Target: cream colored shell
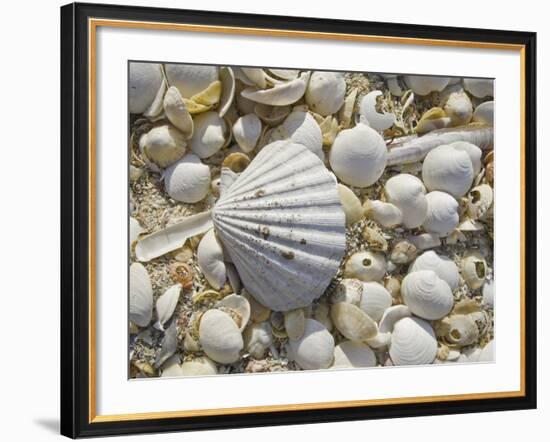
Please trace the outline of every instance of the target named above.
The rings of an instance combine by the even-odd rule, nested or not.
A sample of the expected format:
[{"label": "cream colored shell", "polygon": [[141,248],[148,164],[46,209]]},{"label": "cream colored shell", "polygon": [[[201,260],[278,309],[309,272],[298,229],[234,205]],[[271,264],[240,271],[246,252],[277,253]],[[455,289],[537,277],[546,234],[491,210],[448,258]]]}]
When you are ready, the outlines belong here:
[{"label": "cream colored shell", "polygon": [[338,189],[343,209],[345,213],[346,221],[347,226],[350,226],[361,220],[363,217],[363,208],[359,199],[351,189],[346,186],[342,184],[338,184]]},{"label": "cream colored shell", "polygon": [[343,104],[346,91],[346,83],[342,74],[337,72],[315,71],[311,76],[305,94],[305,100],[311,110],[323,116],[331,115],[337,112]]},{"label": "cream colored shell", "polygon": [[203,199],[208,193],[210,189],[210,168],[206,165],[194,154],[188,154],[176,163],[168,167],[165,172],[165,187],[166,191],[170,197],[178,201],[188,203],[195,203]]},{"label": "cream colored shell", "polygon": [[266,350],[272,345],[273,341],[272,329],[270,323],[266,321],[267,322],[254,323],[248,326],[244,333],[244,343],[245,351],[251,354],[254,358],[261,359],[265,357]]},{"label": "cream colored shell", "polygon": [[199,332],[199,341],[206,355],[215,361],[224,364],[230,364],[236,362],[240,356],[240,352],[243,348],[243,339],[235,321],[226,313],[216,309],[206,311],[200,319]]},{"label": "cream colored shell", "polygon": [[477,98],[493,97],[493,87],[494,81],[490,79],[483,79],[466,78],[463,80],[464,88],[470,93]]},{"label": "cream colored shell", "polygon": [[210,65],[173,64],[165,64],[165,69],[166,75],[169,85],[177,87],[182,97],[189,98],[207,89],[210,84],[218,80],[218,67]]},{"label": "cream colored shell", "polygon": [[374,320],[362,309],[352,304],[344,302],[340,302],[332,305],[330,312],[331,318],[334,325],[342,335],[351,340],[356,341],[365,341],[366,339],[373,338],[378,332],[378,328]]},{"label": "cream colored shell", "polygon": [[413,90],[414,93],[423,96],[435,91],[436,92],[442,91],[449,83],[449,77],[423,76],[409,75],[404,77],[404,79],[408,87]]},{"label": "cream colored shell", "polygon": [[368,282],[371,281],[378,281],[382,279],[386,273],[387,267],[384,255],[379,253],[374,253],[367,251],[362,252],[355,252],[346,262],[344,270],[344,275],[349,278],[356,278],[362,281]]},{"label": "cream colored shell", "polygon": [[239,146],[244,152],[250,152],[254,150],[260,137],[262,129],[262,125],[260,120],[256,114],[246,114],[238,119],[233,126],[233,135]]},{"label": "cream colored shell", "polygon": [[140,150],[146,155],[146,157],[160,167],[166,167],[180,159],[186,153],[186,143],[184,135],[177,129],[170,125],[163,125],[152,128],[148,133],[142,135],[139,141]]},{"label": "cream colored shell", "polygon": [[308,370],[312,370],[329,368],[333,361],[334,347],[334,338],[321,323],[313,319],[307,319],[304,334],[299,340],[289,340],[289,347],[294,360],[303,369]]}]

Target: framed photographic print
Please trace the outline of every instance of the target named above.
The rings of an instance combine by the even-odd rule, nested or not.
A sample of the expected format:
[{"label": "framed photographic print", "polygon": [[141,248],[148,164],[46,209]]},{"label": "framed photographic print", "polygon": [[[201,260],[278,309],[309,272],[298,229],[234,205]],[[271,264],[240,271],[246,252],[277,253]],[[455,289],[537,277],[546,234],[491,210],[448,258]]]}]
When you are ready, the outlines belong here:
[{"label": "framed photographic print", "polygon": [[61,192],[62,196],[61,389],[61,433],[70,437],[242,427],[536,408],[536,236],[535,33],[70,3],[61,8]]}]

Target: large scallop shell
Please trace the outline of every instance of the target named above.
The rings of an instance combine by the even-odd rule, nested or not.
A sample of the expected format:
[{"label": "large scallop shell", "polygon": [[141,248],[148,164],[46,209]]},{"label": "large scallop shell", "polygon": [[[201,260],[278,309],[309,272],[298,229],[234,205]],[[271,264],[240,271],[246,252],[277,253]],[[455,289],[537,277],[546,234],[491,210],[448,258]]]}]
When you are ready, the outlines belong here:
[{"label": "large scallop shell", "polygon": [[407,365],[431,364],[435,359],[437,351],[437,342],[434,331],[428,322],[418,318],[406,317],[396,322],[394,326],[389,349],[389,353],[393,363],[398,366]]},{"label": "large scallop shell", "polygon": [[345,250],[345,215],[341,205],[335,178],[328,171],[318,157],[303,146],[289,141],[279,141],[264,147],[240,176],[222,194],[213,211],[213,222],[217,232],[238,272],[245,288],[262,304],[276,311],[285,311],[306,306],[323,293],[338,269]]}]

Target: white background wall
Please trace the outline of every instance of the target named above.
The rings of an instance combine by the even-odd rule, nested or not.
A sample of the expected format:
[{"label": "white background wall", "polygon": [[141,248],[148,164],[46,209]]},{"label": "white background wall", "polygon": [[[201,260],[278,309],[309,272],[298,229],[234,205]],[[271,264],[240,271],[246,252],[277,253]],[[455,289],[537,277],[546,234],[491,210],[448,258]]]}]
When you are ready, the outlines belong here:
[{"label": "white background wall", "polygon": [[[27,1],[3,4],[0,46],[0,265],[1,334],[0,393],[1,414],[0,437],[8,441],[30,440],[41,441],[58,439],[59,377],[59,131],[59,7],[63,2],[57,0]],[[127,4],[333,18],[538,31],[538,111],[539,227],[548,222],[550,208],[542,193],[550,184],[550,175],[541,168],[547,161],[550,136],[543,125],[550,115],[546,107],[550,101],[546,82],[549,77],[550,34],[547,28],[548,13],[541,8],[544,2],[527,0],[507,6],[499,3],[464,0],[458,3],[435,1],[413,2],[409,0],[342,2],[280,0],[269,2],[242,0],[201,0],[196,2],[157,0],[134,1],[120,0]],[[366,440],[446,441],[481,440],[509,440],[528,437],[548,428],[550,391],[545,373],[548,369],[550,326],[542,315],[550,305],[544,294],[548,286],[543,279],[545,257],[544,249],[550,246],[545,230],[541,227],[537,244],[527,244],[538,249],[539,297],[539,410],[524,411],[297,426],[133,437],[124,440],[234,441],[251,440],[273,441],[307,439],[322,441],[334,440],[346,435]]]}]

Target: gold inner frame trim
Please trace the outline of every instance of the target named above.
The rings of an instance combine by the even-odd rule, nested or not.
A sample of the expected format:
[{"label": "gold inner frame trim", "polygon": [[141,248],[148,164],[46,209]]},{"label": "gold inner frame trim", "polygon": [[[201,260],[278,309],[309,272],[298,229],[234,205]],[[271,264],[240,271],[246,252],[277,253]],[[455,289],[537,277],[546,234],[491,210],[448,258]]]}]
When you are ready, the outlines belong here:
[{"label": "gold inner frame trim", "polygon": [[[525,46],[518,44],[414,38],[285,30],[220,26],[132,21],[90,18],[88,22],[89,50],[88,56],[89,74],[89,216],[89,325],[89,423],[98,423],[141,420],[241,414],[357,407],[451,401],[525,397],[525,147],[525,110],[526,106],[525,81]],[[224,408],[103,415],[96,415],[96,286],[95,282],[96,266],[96,192],[96,31],[99,26],[106,27],[144,29],[259,36],[304,38],[377,43],[400,44],[506,50],[516,51],[520,52],[520,99],[521,103],[520,120],[520,206],[521,210],[520,243],[520,362],[520,389],[516,391],[492,392],[361,400]]]}]

